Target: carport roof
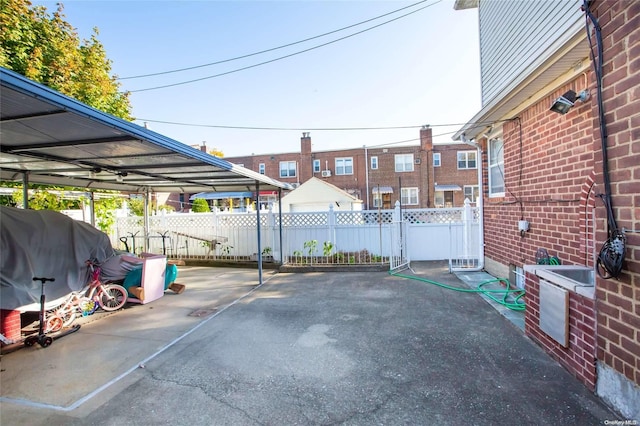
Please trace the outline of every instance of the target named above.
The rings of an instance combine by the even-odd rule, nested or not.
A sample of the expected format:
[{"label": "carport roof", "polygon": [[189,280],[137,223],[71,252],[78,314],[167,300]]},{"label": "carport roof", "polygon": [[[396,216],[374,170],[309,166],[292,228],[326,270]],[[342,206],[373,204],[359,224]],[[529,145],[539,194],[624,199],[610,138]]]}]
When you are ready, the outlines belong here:
[{"label": "carport roof", "polygon": [[129,192],[141,192],[145,191],[190,193],[228,191],[254,191],[258,182],[261,190],[292,189],[290,185],[270,178],[199,150],[135,124],[100,111],[4,68],[0,67],[0,142],[0,181],[21,181],[26,172],[30,183]]}]

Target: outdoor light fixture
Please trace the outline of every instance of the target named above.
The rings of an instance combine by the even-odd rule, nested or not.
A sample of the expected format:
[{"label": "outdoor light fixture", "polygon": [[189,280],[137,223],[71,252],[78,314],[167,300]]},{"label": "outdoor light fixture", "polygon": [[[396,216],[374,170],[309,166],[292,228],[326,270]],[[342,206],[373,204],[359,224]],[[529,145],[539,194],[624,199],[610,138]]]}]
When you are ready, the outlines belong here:
[{"label": "outdoor light fixture", "polygon": [[555,100],[550,109],[550,110],[564,115],[574,106],[577,100],[584,102],[589,98],[589,92],[586,90],[581,91],[577,96],[573,90],[569,90],[569,91],[563,94],[562,96]]}]

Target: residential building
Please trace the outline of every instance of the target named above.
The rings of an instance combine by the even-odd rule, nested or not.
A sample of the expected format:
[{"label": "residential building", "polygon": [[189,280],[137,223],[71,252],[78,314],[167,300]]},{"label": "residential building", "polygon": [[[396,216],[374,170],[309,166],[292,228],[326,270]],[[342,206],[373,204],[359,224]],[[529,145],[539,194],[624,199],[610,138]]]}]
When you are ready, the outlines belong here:
[{"label": "residential building", "polygon": [[[479,18],[482,94],[482,109],[454,137],[482,148],[484,237],[485,245],[484,268],[496,276],[521,276],[524,270],[526,293],[525,333],[582,382],[627,418],[640,419],[640,214],[640,141],[640,2],[606,0],[525,2],[513,0],[456,0],[456,9],[477,8]],[[572,268],[547,266],[551,258],[591,273],[579,285],[567,286],[570,281],[548,274],[548,270],[565,271]]]},{"label": "residential building", "polygon": [[466,196],[473,202],[478,195],[478,182],[476,150],[460,143],[434,144],[432,138],[432,129],[426,125],[420,131],[420,145],[385,147],[367,147],[325,151],[314,151],[310,134],[306,131],[301,138],[300,152],[254,155],[224,158],[229,161],[297,186],[315,177],[333,185],[364,202],[364,209],[392,208],[396,201],[401,201],[403,207],[412,208],[447,207],[461,207]]}]

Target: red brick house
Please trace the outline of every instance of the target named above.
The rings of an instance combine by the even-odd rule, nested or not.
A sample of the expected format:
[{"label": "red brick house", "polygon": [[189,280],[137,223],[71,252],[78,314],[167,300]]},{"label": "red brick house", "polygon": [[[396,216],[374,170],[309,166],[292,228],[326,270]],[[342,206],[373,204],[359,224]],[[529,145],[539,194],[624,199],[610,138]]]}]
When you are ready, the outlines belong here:
[{"label": "red brick house", "polygon": [[229,161],[289,183],[301,184],[313,177],[321,179],[364,201],[364,209],[383,208],[392,208],[396,200],[400,200],[406,208],[461,207],[467,197],[474,203],[478,193],[476,150],[460,143],[433,144],[431,127],[425,126],[420,131],[420,144],[400,147],[369,147],[326,151],[314,151],[309,133],[303,133],[300,152],[255,155],[224,158]]},{"label": "red brick house", "polygon": [[[640,232],[640,17],[640,1],[568,1],[530,2],[486,0],[456,0],[456,9],[477,8],[479,19],[483,108],[454,137],[482,147],[485,269],[497,277],[526,270],[525,333],[569,371],[628,419],[640,419]],[[594,274],[594,287],[550,288],[541,263],[547,262],[538,249],[544,249],[564,265],[584,266]],[[549,292],[557,291],[566,298],[566,310],[562,310],[567,340],[559,339],[545,316],[550,303]],[[519,227],[520,221],[529,223],[526,231]]]}]

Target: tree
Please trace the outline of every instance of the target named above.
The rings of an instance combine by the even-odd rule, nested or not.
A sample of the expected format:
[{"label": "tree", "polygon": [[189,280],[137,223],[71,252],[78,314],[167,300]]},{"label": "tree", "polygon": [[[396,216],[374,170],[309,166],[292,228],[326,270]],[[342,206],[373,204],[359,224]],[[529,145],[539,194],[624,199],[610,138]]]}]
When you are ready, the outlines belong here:
[{"label": "tree", "polygon": [[208,204],[206,200],[201,198],[197,198],[193,201],[191,210],[196,213],[205,212],[209,212],[211,211]]},{"label": "tree", "polygon": [[106,51],[98,39],[98,29],[94,27],[91,39],[81,41],[75,29],[66,21],[63,12],[63,5],[59,3],[55,12],[50,17],[45,6],[33,6],[29,0],[0,0],[0,66],[7,68],[100,110],[127,120],[131,120],[131,108],[128,92],[120,92],[120,84],[111,73],[111,62],[106,56]]}]

